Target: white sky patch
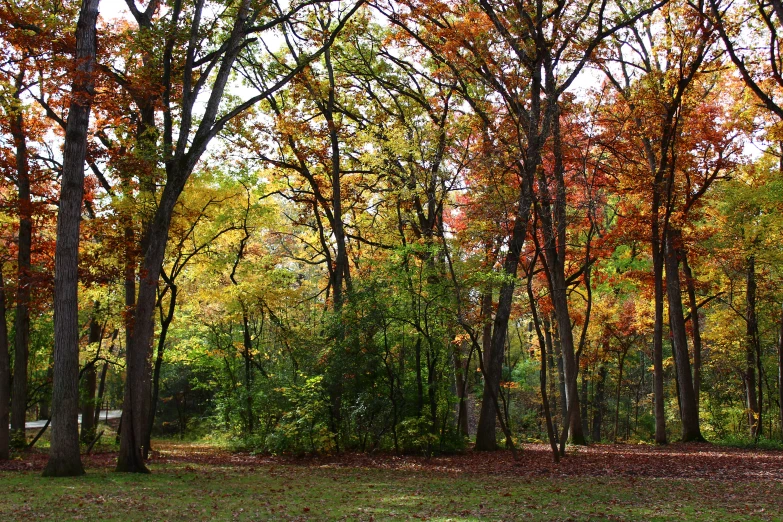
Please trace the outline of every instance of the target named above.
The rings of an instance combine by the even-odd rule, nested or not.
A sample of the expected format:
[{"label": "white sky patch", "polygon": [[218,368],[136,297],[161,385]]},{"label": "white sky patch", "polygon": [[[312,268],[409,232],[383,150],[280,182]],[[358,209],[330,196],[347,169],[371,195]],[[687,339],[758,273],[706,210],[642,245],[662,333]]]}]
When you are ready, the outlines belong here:
[{"label": "white sky patch", "polygon": [[125,1],[121,0],[101,0],[99,7],[99,16],[105,21],[111,21],[121,19],[132,20],[132,16]]}]

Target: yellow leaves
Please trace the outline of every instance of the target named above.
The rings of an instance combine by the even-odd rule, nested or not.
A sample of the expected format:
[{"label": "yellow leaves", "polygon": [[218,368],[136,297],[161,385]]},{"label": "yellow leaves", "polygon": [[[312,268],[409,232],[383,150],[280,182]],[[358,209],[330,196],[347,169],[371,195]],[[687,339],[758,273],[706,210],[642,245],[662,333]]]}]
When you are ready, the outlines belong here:
[{"label": "yellow leaves", "polygon": [[459,345],[470,340],[470,336],[468,334],[464,333],[460,333],[456,335],[452,341],[452,344]]},{"label": "yellow leaves", "polygon": [[767,127],[767,140],[771,142],[778,142],[783,141],[783,121],[776,121]]}]

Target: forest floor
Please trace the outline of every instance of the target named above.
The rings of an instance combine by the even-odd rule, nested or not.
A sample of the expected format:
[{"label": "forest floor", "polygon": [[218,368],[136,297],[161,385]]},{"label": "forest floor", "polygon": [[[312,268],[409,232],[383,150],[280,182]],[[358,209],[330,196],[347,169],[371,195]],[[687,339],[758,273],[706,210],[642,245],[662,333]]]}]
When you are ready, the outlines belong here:
[{"label": "forest floor", "polygon": [[783,520],[783,452],[730,448],[707,444],[673,444],[663,447],[644,445],[594,445],[584,448],[571,448],[561,464],[554,464],[546,445],[524,445],[517,461],[506,451],[431,457],[378,454],[346,454],[306,458],[276,457],[229,452],[209,445],[157,440],[150,464],[152,475],[127,475],[112,472],[117,453],[105,450],[82,457],[88,474],[80,478],[46,479],[39,477],[48,456],[39,449],[0,465],[0,520],[306,520],[649,520]]}]

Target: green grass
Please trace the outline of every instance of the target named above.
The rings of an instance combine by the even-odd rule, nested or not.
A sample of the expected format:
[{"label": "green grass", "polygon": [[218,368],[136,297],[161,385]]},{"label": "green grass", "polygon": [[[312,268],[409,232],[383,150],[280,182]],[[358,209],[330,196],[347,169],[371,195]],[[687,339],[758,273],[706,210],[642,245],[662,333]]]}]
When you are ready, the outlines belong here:
[{"label": "green grass", "polygon": [[763,437],[757,440],[744,436],[728,436],[715,442],[715,443],[724,446],[748,449],[775,450],[783,450],[783,442],[779,439],[771,439]]},{"label": "green grass", "polygon": [[416,518],[442,521],[487,520],[783,520],[783,484],[769,481],[756,483],[723,481],[589,477],[552,479],[421,471],[290,465],[264,465],[257,468],[169,463],[154,465],[152,475],[127,475],[104,470],[91,470],[86,477],[44,480],[37,472],[0,472],[0,520],[206,520],[403,520]]}]

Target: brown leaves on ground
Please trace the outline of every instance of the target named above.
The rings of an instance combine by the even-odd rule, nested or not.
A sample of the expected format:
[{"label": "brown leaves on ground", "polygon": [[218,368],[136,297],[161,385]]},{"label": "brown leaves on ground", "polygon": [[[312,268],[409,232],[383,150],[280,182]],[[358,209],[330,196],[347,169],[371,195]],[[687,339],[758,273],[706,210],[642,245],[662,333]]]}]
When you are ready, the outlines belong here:
[{"label": "brown leaves on ground", "polygon": [[[518,461],[514,461],[509,451],[485,452],[468,451],[462,454],[428,457],[411,455],[399,456],[387,453],[345,453],[337,455],[301,457],[270,456],[235,453],[205,445],[161,441],[156,443],[150,464],[161,463],[205,464],[252,469],[257,466],[273,466],[277,465],[381,469],[468,474],[503,475],[525,477],[604,477],[693,478],[736,481],[783,480],[783,451],[755,450],[724,447],[707,444],[675,444],[659,447],[648,445],[596,445],[569,448],[567,456],[560,464],[554,464],[548,446],[538,444],[525,444]],[[48,456],[43,452],[31,452],[18,459],[0,463],[0,470],[6,471],[43,470]],[[106,452],[82,457],[86,468],[112,468],[116,461],[116,453]]]},{"label": "brown leaves on ground", "polygon": [[[708,444],[676,444],[663,447],[644,445],[596,445],[571,449],[559,465],[552,462],[551,452],[547,445],[525,445],[518,461],[514,461],[509,451],[487,452],[472,452],[456,455],[431,457],[357,453],[305,459],[276,459],[304,465],[415,470],[465,474],[504,475],[526,477],[546,476],[551,477],[622,477],[695,478],[738,481],[783,480],[783,451],[760,451],[721,447]],[[231,460],[235,462],[254,457],[234,455]]]}]

